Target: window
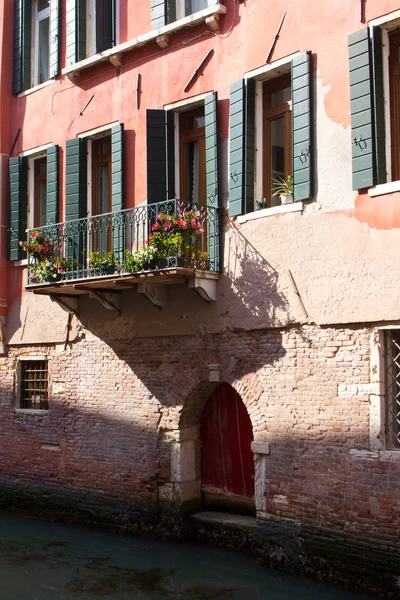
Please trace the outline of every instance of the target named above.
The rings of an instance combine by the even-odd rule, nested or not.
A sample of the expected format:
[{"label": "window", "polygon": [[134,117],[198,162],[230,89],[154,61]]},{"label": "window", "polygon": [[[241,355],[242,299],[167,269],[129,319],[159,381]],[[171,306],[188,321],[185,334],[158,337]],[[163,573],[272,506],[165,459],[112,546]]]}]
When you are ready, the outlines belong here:
[{"label": "window", "polygon": [[25,359],[19,361],[17,368],[17,395],[19,408],[26,409],[49,410],[49,384],[48,361],[45,359]]},{"label": "window", "polygon": [[218,206],[218,147],[217,106],[216,93],[211,93],[189,105],[185,104],[165,110],[147,110],[147,163],[148,203],[155,203],[174,198],[202,205]]},{"label": "window", "polygon": [[68,66],[112,47],[116,45],[117,29],[117,18],[116,14],[119,4],[119,0],[67,0],[67,46],[66,50]]},{"label": "window", "polygon": [[152,29],[155,29],[176,21],[217,4],[217,0],[151,0],[151,21]]},{"label": "window", "polygon": [[14,39],[13,82],[13,94],[18,93],[45,82],[59,74],[59,0],[15,0],[14,7],[15,12]]},{"label": "window", "polygon": [[47,217],[47,156],[40,156],[29,160],[29,169],[30,189],[28,209],[28,228],[38,228],[46,225]]},{"label": "window", "polygon": [[385,387],[386,415],[386,428],[387,444],[388,448],[400,449],[400,330],[384,331],[384,338],[385,342],[384,347]]},{"label": "window", "polygon": [[311,52],[306,52],[257,70],[231,86],[230,111],[230,180],[229,215],[234,216],[254,211],[255,209],[275,206],[281,202],[274,194],[277,181],[292,179],[294,201],[306,200],[312,198],[313,188],[313,160],[312,81]]},{"label": "window", "polygon": [[9,246],[9,260],[25,259],[26,255],[19,245],[19,240],[26,240],[26,229],[41,227],[58,221],[58,146],[54,145],[41,150],[29,151],[24,156],[9,158],[9,207],[10,223]]},{"label": "window", "polygon": [[263,142],[262,146],[263,168],[263,183],[262,190],[267,206],[274,206],[280,203],[280,198],[274,195],[275,191],[276,181],[287,180],[292,177],[291,144],[291,83],[290,74],[263,83]]},{"label": "window", "polygon": [[400,133],[399,120],[400,50],[400,20],[390,20],[389,14],[375,24],[349,35],[350,96],[351,100],[353,189],[357,190],[400,180]]}]

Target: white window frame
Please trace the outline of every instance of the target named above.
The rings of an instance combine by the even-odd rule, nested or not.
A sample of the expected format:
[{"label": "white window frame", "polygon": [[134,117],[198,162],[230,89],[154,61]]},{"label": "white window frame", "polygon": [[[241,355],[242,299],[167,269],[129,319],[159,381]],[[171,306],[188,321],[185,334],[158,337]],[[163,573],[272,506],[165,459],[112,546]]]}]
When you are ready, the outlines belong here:
[{"label": "white window frame", "polygon": [[[50,5],[45,9],[38,11],[38,0],[34,0],[32,4],[33,12],[32,19],[33,17],[32,38],[31,44],[32,56],[32,68],[31,81],[32,87],[40,85],[38,80],[39,76],[39,26],[41,21],[47,18],[50,20]],[[50,23],[49,24],[49,47],[50,45]],[[50,56],[50,46],[49,48],[49,58]]]},{"label": "white window frame", "polygon": [[218,3],[217,0],[207,0],[207,6],[199,10],[192,13],[186,14],[186,0],[176,0],[176,2],[177,20],[182,19],[186,17],[206,9],[212,7],[213,5]]},{"label": "white window frame", "polygon": [[[96,0],[87,0],[86,30],[86,52],[87,58],[96,55]],[[120,43],[120,0],[115,0],[115,42],[114,47]]]},{"label": "white window frame", "polygon": [[369,195],[372,197],[391,192],[400,191],[400,181],[394,181],[392,177],[391,152],[391,126],[390,103],[390,86],[389,63],[389,32],[396,29],[400,29],[400,10],[395,11],[377,19],[370,21],[368,25],[371,39],[373,32],[373,27],[380,26],[382,33],[382,48],[384,99],[385,117],[385,144],[386,174],[387,182],[376,186],[369,189]]},{"label": "white window frame", "polygon": [[[17,360],[15,372],[15,382],[14,405],[14,412],[34,414],[49,414],[51,405],[50,401],[51,395],[51,383],[50,366],[51,362],[49,356],[44,354],[37,354],[39,355],[19,356]],[[21,400],[20,395],[21,395],[22,373],[22,363],[31,361],[46,361],[47,365],[48,379],[47,383],[48,387],[48,395],[49,409],[41,409],[21,408],[20,404]]]},{"label": "white window frame", "polygon": [[[254,185],[255,202],[263,197],[264,174],[263,161],[263,83],[276,78],[280,76],[291,72],[292,59],[301,54],[300,51],[290,55],[272,63],[248,72],[243,75],[247,86],[247,80],[251,79],[255,79],[255,162]],[[278,207],[270,207],[264,210],[269,210]],[[256,205],[253,210],[256,210]]]},{"label": "white window frame", "polygon": [[119,124],[119,120],[115,122],[111,123],[86,132],[81,133],[76,136],[79,138],[86,138],[87,142],[87,217],[93,217],[92,194],[92,189],[93,185],[92,178],[92,141],[101,137],[104,137],[111,134],[112,126]]},{"label": "white window frame", "polygon": [[29,155],[28,162],[28,191],[27,214],[27,229],[34,229],[34,219],[35,199],[34,195],[35,191],[35,179],[34,175],[35,171],[34,166],[35,161],[42,158],[47,158],[47,152],[43,151],[30,156]]},{"label": "white window frame", "polygon": [[[174,114],[174,155],[175,153],[174,162],[175,186],[175,198],[180,199],[180,113],[183,113],[193,109],[199,106],[204,106],[204,101],[208,94],[206,93],[197,96],[170,104],[164,106],[164,111],[172,111]],[[168,143],[167,145],[167,155],[168,153]],[[168,155],[167,157],[167,165],[168,163]],[[167,178],[167,186],[168,184],[168,176]],[[168,189],[167,191],[167,197],[168,195]]]}]

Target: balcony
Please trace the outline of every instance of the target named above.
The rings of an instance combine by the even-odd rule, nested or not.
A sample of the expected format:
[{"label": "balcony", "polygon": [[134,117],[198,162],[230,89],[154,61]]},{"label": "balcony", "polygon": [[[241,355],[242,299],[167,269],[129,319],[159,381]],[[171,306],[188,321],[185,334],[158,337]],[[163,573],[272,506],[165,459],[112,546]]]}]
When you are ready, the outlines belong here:
[{"label": "balcony", "polygon": [[163,202],[41,227],[29,231],[26,246],[28,254],[28,277],[26,289],[37,294],[47,295],[71,312],[76,312],[77,303],[68,301],[85,294],[90,294],[108,308],[117,307],[116,296],[110,295],[134,288],[160,307],[166,305],[166,285],[185,283],[196,291],[208,302],[216,300],[216,288],[220,267],[220,213],[218,208],[209,206],[199,206],[176,200]]}]

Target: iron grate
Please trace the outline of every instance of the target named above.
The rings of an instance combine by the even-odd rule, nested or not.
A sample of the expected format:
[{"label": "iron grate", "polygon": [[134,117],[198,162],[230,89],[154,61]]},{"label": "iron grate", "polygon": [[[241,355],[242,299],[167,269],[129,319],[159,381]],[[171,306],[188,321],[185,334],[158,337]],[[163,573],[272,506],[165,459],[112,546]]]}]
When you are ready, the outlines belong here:
[{"label": "iron grate", "polygon": [[48,395],[48,365],[47,360],[36,360],[32,361],[21,361],[21,377],[20,408],[49,410]]},{"label": "iron grate", "polygon": [[400,448],[400,330],[385,331],[385,384],[386,406],[386,424],[387,444],[389,448]]}]

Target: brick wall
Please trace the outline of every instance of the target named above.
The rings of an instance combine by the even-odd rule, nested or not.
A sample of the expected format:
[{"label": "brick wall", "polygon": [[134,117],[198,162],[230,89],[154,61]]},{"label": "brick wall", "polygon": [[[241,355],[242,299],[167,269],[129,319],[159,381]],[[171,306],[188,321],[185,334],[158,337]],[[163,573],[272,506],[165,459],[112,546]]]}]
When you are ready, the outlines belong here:
[{"label": "brick wall", "polygon": [[[179,441],[182,431],[196,430],[203,406],[217,383],[209,381],[211,369],[218,370],[220,379],[231,383],[241,395],[251,418],[255,440],[270,442],[270,454],[265,457],[265,488],[267,513],[330,529],[343,530],[352,535],[373,536],[390,545],[397,543],[399,532],[400,452],[369,452],[370,329],[362,328],[349,329],[308,326],[298,329],[227,333],[215,335],[102,341],[86,330],[81,339],[64,350],[62,346],[10,348],[8,356],[0,361],[0,477],[5,481],[19,481],[32,486],[42,485],[50,489],[100,495],[109,503],[140,505],[157,511],[159,486],[170,480],[170,443]],[[15,411],[13,389],[17,356],[48,353],[53,394],[49,414],[33,414]]]}]

